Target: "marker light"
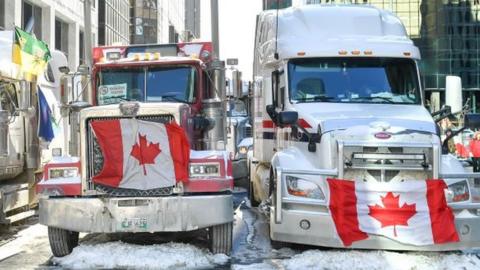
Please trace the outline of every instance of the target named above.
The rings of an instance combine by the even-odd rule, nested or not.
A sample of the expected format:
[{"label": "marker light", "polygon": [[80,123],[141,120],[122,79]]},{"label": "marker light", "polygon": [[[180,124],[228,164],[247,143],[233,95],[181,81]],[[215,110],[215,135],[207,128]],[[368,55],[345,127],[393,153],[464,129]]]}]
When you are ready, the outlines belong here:
[{"label": "marker light", "polygon": [[411,56],[411,53],[409,52],[403,52],[404,56]]},{"label": "marker light", "polygon": [[133,59],[135,61],[139,61],[140,59],[140,55],[138,54],[134,54]]},{"label": "marker light", "polygon": [[351,54],[354,55],[360,55],[360,51],[358,50],[354,50],[356,51],[352,51]]},{"label": "marker light", "polygon": [[153,56],[154,60],[159,60],[161,56],[162,55],[158,52],[155,52]]},{"label": "marker light", "polygon": [[370,50],[366,50],[365,52],[364,50],[364,55],[373,55],[373,52]]},{"label": "marker light", "polygon": [[300,56],[305,56],[306,53],[302,51],[301,52],[297,52],[297,55]]},{"label": "marker light", "polygon": [[341,50],[337,53],[340,55],[347,55],[347,51],[345,50]]}]

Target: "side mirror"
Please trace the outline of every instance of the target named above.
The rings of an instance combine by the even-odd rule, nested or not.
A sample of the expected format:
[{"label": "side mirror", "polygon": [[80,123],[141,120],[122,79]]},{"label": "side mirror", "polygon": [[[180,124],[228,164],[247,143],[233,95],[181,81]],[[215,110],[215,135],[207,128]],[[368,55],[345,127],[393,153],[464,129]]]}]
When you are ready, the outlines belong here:
[{"label": "side mirror", "polygon": [[298,119],[298,112],[294,111],[283,111],[279,113],[278,114],[278,125],[282,127],[292,125],[296,123]]},{"label": "side mirror", "polygon": [[472,113],[473,114],[466,114],[464,120],[464,126],[467,128],[473,129],[477,129],[480,128],[480,114],[476,114]]}]

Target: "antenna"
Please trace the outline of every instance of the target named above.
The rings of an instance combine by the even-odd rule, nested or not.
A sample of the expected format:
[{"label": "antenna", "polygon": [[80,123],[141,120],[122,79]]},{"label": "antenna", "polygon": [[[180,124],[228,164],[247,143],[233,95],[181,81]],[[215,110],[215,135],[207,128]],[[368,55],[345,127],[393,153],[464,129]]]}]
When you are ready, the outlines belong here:
[{"label": "antenna", "polygon": [[277,0],[276,11],[276,23],[275,44],[275,48],[274,57],[277,61],[279,59],[278,50],[278,22],[279,6],[280,2],[281,1]]}]

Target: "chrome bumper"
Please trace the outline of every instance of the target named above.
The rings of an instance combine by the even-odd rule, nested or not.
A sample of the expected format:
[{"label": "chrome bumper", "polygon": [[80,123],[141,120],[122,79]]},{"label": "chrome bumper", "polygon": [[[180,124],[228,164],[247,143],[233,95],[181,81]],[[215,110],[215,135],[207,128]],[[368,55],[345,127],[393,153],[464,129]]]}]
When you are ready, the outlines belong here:
[{"label": "chrome bumper", "polygon": [[99,233],[126,232],[159,232],[190,231],[233,221],[233,212],[232,195],[208,195],[204,196],[183,196],[161,197],[113,198],[40,198],[39,215],[39,222],[44,225],[80,232]]},{"label": "chrome bumper", "polygon": [[[317,206],[310,206],[319,210],[317,211],[302,209],[282,209],[282,219],[281,223],[275,223],[274,219],[276,210],[272,208],[270,220],[270,236],[272,240],[294,243],[305,244],[328,247],[345,248],[345,247],[338,236],[331,216],[328,212],[327,207]],[[436,245],[420,246],[407,245],[381,236],[369,235],[368,239],[356,242],[347,248],[366,249],[406,250],[438,251],[457,250],[461,250],[480,247],[480,217],[465,210],[460,210],[461,214],[456,210],[455,224],[461,242]],[[301,229],[300,224],[301,220],[306,220],[310,222],[310,229]]]}]

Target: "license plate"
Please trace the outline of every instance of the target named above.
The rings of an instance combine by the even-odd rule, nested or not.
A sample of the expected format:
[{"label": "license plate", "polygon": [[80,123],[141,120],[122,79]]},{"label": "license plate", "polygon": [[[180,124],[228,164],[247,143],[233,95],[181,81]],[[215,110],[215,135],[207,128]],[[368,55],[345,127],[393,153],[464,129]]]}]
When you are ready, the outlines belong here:
[{"label": "license plate", "polygon": [[120,223],[120,225],[121,229],[126,230],[138,230],[138,229],[142,230],[146,230],[148,227],[148,223],[147,218],[124,218]]}]

